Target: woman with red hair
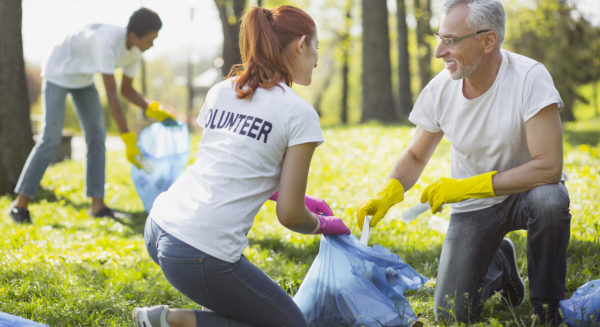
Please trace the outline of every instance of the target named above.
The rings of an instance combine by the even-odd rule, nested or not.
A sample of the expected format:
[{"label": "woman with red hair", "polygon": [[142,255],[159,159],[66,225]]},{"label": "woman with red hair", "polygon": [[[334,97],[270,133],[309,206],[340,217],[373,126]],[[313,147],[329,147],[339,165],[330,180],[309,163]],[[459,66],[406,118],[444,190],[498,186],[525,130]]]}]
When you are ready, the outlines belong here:
[{"label": "woman with red hair", "polygon": [[289,229],[303,234],[350,234],[340,217],[336,219],[325,201],[305,195],[309,167],[314,150],[323,140],[319,118],[313,107],[290,88],[291,84],[309,85],[318,60],[316,26],[312,18],[302,10],[291,6],[281,6],[271,10],[252,8],[242,18],[240,29],[240,50],[243,63],[234,67],[226,80],[215,85],[208,93],[198,119],[199,124],[204,127],[197,159],[168,190],[157,197],[150,212],[145,229],[146,246],[151,257],[161,268],[167,280],[182,293],[209,311],[169,309],[166,305],[133,309],[133,319],[136,326],[307,326],[304,317],[289,295],[268,276],[244,257],[241,253],[248,243],[247,235],[259,210],[267,199],[277,200],[276,212],[280,223]]}]

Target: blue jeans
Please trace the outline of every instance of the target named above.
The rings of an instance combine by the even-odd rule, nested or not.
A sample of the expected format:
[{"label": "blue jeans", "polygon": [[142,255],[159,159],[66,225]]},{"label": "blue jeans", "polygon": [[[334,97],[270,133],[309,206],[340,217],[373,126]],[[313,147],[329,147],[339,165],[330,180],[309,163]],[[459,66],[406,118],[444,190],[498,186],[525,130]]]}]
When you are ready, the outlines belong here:
[{"label": "blue jeans", "polygon": [[511,195],[503,202],[488,208],[466,213],[452,214],[441,253],[434,296],[434,307],[436,319],[451,321],[455,318],[459,321],[468,322],[476,320],[480,315],[484,301],[496,291],[501,289],[503,281],[503,256],[498,254],[499,245],[506,234],[511,231],[521,229],[527,230],[527,261],[531,304],[535,307],[541,303],[556,305],[564,297],[567,249],[570,236],[570,224],[569,197],[564,182],[538,186],[526,192]]},{"label": "blue jeans", "polygon": [[43,81],[42,90],[42,104],[43,116],[40,134],[36,144],[30,153],[22,171],[14,192],[29,198],[33,198],[39,187],[42,178],[46,169],[56,154],[62,138],[62,130],[64,126],[66,94],[70,93],[85,137],[87,146],[86,177],[85,191],[88,197],[97,198],[104,198],[105,166],[105,146],[106,130],[103,112],[99,97],[94,85],[78,89],[67,89],[47,81]]},{"label": "blue jeans", "polygon": [[197,326],[209,327],[214,326],[242,326],[305,327],[307,324],[303,315],[290,296],[268,276],[242,256],[236,263],[230,263],[217,259],[181,241],[164,231],[148,217],[145,227],[145,240],[147,249],[153,261],[160,266],[166,279],[179,291],[195,302],[213,311],[196,311]]}]

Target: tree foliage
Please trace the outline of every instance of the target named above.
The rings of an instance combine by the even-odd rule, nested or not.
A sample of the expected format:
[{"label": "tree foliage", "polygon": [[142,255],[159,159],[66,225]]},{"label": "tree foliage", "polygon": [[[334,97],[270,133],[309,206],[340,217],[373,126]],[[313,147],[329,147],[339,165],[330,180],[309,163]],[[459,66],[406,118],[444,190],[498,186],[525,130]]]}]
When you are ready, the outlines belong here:
[{"label": "tree foliage", "polygon": [[560,0],[537,1],[537,5],[533,10],[514,3],[508,6],[507,46],[513,48],[515,52],[528,56],[543,63],[549,71],[564,102],[565,108],[562,113],[563,120],[570,121],[574,120],[573,108],[576,100],[588,101],[577,91],[580,86],[600,79],[600,28],[592,26],[576,9],[564,1]]}]

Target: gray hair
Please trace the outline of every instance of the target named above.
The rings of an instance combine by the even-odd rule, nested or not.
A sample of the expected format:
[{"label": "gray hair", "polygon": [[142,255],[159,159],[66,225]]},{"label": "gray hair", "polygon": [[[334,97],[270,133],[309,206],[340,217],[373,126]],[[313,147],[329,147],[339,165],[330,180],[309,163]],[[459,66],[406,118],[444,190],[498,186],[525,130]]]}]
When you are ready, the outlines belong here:
[{"label": "gray hair", "polygon": [[505,32],[506,13],[502,4],[499,0],[446,0],[444,4],[445,9],[444,13],[446,14],[455,6],[461,4],[466,4],[470,9],[467,18],[467,22],[469,26],[478,31],[481,30],[492,30],[497,33],[499,45],[502,45],[504,40]]}]

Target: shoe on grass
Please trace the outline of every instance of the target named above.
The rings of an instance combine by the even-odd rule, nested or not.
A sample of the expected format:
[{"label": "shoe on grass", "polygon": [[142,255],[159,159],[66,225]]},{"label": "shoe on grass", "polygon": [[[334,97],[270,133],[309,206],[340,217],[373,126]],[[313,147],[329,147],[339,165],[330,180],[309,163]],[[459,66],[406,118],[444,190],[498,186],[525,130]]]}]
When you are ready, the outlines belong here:
[{"label": "shoe on grass", "polygon": [[114,211],[106,206],[105,206],[101,208],[101,209],[94,213],[92,212],[89,213],[96,218],[105,217],[115,218],[115,214]]},{"label": "shoe on grass", "polygon": [[31,218],[29,210],[26,208],[20,208],[12,206],[11,206],[8,213],[9,215],[15,223],[23,224],[27,224],[31,223]]},{"label": "shoe on grass", "polygon": [[151,307],[144,307],[140,308],[138,307],[134,308],[132,312],[132,316],[134,323],[134,327],[170,327],[166,320],[166,316],[168,311],[168,305],[158,305]]},{"label": "shoe on grass", "polygon": [[517,307],[524,303],[525,297],[525,286],[523,281],[520,276],[517,266],[517,264],[514,245],[510,239],[504,238],[501,243],[499,250],[505,259],[505,272],[503,285],[500,293],[508,300],[508,303],[514,307]]}]

